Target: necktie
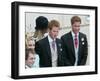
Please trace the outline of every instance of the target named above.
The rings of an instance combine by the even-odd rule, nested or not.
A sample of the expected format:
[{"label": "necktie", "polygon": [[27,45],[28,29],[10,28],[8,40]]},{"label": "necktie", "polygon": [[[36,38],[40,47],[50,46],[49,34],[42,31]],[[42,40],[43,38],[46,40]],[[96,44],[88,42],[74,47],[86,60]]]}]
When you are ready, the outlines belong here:
[{"label": "necktie", "polygon": [[74,40],[75,44],[75,48],[77,48],[78,44],[77,34],[75,34],[75,39]]},{"label": "necktie", "polygon": [[52,47],[55,52],[55,41],[53,39],[52,43]]}]

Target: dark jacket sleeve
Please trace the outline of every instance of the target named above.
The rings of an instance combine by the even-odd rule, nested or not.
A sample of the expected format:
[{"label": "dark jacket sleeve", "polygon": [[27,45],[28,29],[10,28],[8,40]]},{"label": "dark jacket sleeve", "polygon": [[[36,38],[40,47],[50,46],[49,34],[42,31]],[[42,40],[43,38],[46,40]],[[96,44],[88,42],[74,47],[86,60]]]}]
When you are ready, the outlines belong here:
[{"label": "dark jacket sleeve", "polygon": [[38,42],[36,42],[35,47],[35,51],[40,57],[41,55],[42,49],[40,43]]},{"label": "dark jacket sleeve", "polygon": [[41,61],[42,55],[42,46],[39,40],[37,43],[36,41],[35,48],[35,52],[39,55],[40,61],[39,62],[39,66],[42,67],[43,66],[42,63],[42,59]]}]

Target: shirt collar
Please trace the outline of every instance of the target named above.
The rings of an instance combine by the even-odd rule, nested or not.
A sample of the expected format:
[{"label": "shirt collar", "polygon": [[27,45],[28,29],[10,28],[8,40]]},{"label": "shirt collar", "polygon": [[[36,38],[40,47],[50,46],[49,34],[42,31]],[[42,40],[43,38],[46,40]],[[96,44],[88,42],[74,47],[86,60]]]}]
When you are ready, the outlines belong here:
[{"label": "shirt collar", "polygon": [[45,32],[44,37],[48,36],[48,33],[46,33]]},{"label": "shirt collar", "polygon": [[[71,30],[72,37],[75,37],[75,33],[72,31]],[[79,35],[79,31],[77,34],[77,38]]]},{"label": "shirt collar", "polygon": [[53,40],[50,36],[49,34],[48,37],[49,42],[55,41],[55,39]]}]

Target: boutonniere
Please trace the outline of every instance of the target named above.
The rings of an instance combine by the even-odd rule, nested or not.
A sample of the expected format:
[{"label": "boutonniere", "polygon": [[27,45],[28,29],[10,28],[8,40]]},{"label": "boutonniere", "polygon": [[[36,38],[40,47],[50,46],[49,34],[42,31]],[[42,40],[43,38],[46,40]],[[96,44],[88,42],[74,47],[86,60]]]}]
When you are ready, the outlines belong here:
[{"label": "boutonniere", "polygon": [[59,42],[58,46],[60,47],[60,51],[62,51],[61,44]]},{"label": "boutonniere", "polygon": [[62,51],[62,48],[60,48],[60,51]]},{"label": "boutonniere", "polygon": [[83,45],[86,43],[82,42],[82,46]]},{"label": "boutonniere", "polygon": [[59,42],[58,46],[61,47],[61,44]]},{"label": "boutonniere", "polygon": [[81,38],[81,41],[84,41],[84,38]]}]

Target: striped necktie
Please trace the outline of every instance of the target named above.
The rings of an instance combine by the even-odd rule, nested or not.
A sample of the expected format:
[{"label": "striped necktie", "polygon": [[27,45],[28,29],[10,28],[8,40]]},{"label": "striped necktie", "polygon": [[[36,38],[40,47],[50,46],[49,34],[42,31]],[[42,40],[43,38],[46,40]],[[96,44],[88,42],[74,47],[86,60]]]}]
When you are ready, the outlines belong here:
[{"label": "striped necktie", "polygon": [[55,52],[55,41],[53,39],[52,43],[52,47]]},{"label": "striped necktie", "polygon": [[77,48],[78,47],[78,43],[77,34],[75,34],[75,40],[74,38],[75,48]]}]

